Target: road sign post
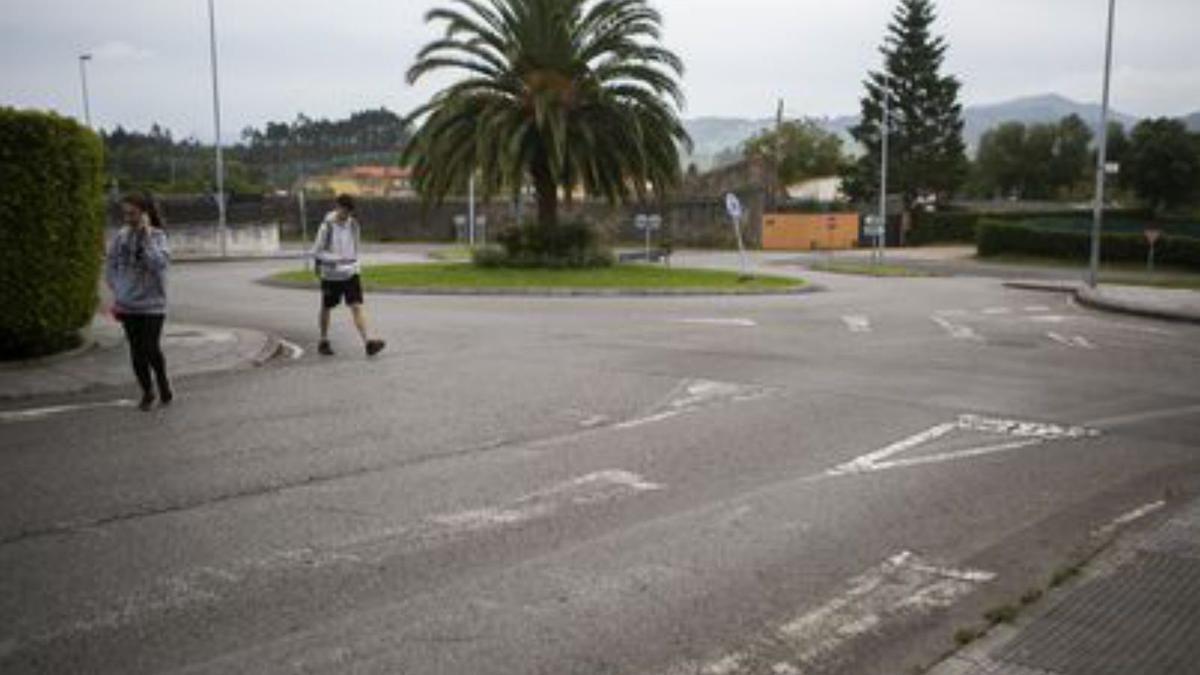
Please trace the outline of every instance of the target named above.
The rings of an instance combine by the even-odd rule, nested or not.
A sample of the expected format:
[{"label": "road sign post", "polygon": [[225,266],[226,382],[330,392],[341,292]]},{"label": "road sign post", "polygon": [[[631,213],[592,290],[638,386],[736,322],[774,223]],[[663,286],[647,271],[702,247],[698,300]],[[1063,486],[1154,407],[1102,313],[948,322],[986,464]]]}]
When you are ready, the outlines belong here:
[{"label": "road sign post", "polygon": [[727,211],[733,223],[740,256],[741,274],[744,279],[753,276],[749,273],[747,260],[741,230],[741,222],[744,216],[744,212],[740,201],[734,193],[727,193],[725,197]]},{"label": "road sign post", "polygon": [[1144,233],[1149,245],[1147,264],[1148,271],[1152,273],[1154,270],[1155,246],[1157,241],[1161,235],[1161,230],[1154,228],[1146,228]]}]

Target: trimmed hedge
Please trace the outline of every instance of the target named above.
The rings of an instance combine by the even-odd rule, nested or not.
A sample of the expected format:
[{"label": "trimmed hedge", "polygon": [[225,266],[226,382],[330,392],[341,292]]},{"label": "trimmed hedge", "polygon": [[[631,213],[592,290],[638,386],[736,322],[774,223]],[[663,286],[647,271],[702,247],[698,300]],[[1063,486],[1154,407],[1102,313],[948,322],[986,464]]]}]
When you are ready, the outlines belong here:
[{"label": "trimmed hedge", "polygon": [[[975,243],[979,225],[984,220],[1025,225],[1034,229],[1090,231],[1091,211],[1062,210],[1057,211],[972,212],[957,211],[916,212],[913,229],[907,235],[906,241],[910,245],[923,245],[941,243]],[[1200,236],[1200,222],[1177,218],[1173,219],[1155,218],[1151,212],[1140,209],[1106,209],[1105,214],[1105,229],[1140,233],[1146,226],[1155,226],[1167,232],[1187,236]]]},{"label": "trimmed hedge", "polygon": [[0,223],[0,359],[28,358],[71,348],[79,343],[79,330],[91,321],[98,299],[98,285],[103,252],[103,149],[98,135],[74,121],[51,113],[0,108]]},{"label": "trimmed hedge", "polygon": [[[1086,261],[1090,255],[1090,234],[1083,232],[1034,229],[995,220],[985,220],[980,223],[977,242],[979,257],[990,257],[1005,254],[1013,254]],[[1104,261],[1117,262],[1145,262],[1149,252],[1149,245],[1143,234],[1121,233],[1103,233],[1101,237],[1101,256]],[[1155,261],[1160,264],[1200,269],[1200,239],[1180,236],[1162,236],[1155,245]]]}]

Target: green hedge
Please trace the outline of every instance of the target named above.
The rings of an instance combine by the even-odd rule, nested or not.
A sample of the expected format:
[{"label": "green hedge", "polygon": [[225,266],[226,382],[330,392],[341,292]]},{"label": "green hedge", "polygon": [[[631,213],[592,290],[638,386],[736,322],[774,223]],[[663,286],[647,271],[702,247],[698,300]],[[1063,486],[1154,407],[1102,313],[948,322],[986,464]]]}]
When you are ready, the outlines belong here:
[{"label": "green hedge", "polygon": [[[941,211],[915,214],[914,226],[905,239],[909,245],[922,245],[940,243],[973,243],[977,240],[979,223],[984,220],[1024,225],[1033,229],[1046,230],[1090,231],[1091,211],[1065,211],[990,212]],[[1179,219],[1170,220],[1154,218],[1150,212],[1139,209],[1110,209],[1105,211],[1105,226],[1107,230],[1131,232],[1141,232],[1145,227],[1153,225],[1167,232],[1188,236],[1200,236],[1200,223]]]},{"label": "green hedge", "polygon": [[60,351],[78,344],[79,330],[90,322],[96,306],[103,245],[103,148],[97,134],[72,120],[50,113],[0,108],[0,331],[0,359],[26,358]]},{"label": "green hedge", "polygon": [[[980,223],[977,242],[979,257],[989,257],[1006,254],[1013,254],[1086,261],[1090,255],[1090,233],[1070,231],[1041,230],[994,220],[985,220]],[[1143,234],[1119,233],[1102,233],[1101,242],[1101,257],[1105,262],[1145,262],[1150,248]],[[1155,245],[1155,261],[1160,264],[1200,269],[1200,239],[1180,236],[1162,236]]]}]

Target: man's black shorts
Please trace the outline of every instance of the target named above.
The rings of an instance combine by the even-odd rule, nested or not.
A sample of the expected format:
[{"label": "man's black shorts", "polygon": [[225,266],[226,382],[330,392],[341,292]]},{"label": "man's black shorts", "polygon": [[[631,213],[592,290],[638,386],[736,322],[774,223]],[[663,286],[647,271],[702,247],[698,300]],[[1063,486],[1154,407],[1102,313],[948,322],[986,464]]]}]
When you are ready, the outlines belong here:
[{"label": "man's black shorts", "polygon": [[347,280],[321,280],[322,300],[322,306],[327,309],[338,306],[343,299],[347,305],[363,305],[363,293],[359,275],[355,275]]}]

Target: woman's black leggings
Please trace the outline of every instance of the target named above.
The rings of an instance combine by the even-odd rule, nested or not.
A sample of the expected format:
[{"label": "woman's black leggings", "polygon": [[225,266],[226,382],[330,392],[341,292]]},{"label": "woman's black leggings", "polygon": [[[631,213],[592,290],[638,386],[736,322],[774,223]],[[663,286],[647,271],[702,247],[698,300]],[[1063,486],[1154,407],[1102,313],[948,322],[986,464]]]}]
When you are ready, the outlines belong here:
[{"label": "woman's black leggings", "polygon": [[166,372],[166,364],[161,348],[161,336],[165,317],[162,315],[136,314],[123,315],[122,322],[129,345],[133,369],[140,385],[144,393],[152,393],[151,370],[153,371],[160,395],[169,391],[170,387]]}]

